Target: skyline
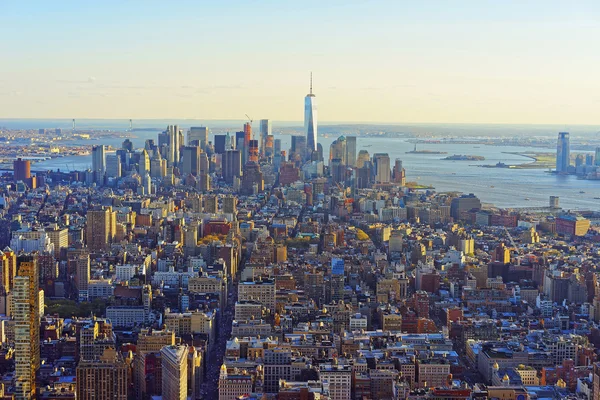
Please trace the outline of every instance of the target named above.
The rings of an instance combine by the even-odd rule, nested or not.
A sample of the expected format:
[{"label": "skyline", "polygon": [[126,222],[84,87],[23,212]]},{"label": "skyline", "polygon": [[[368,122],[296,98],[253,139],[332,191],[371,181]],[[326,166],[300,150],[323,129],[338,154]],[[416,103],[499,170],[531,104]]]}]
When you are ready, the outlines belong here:
[{"label": "skyline", "polygon": [[436,123],[478,123],[598,125],[597,109],[600,104],[600,80],[594,70],[600,56],[592,50],[600,33],[600,5],[589,1],[566,6],[556,1],[498,5],[490,1],[465,1],[457,8],[411,4],[354,1],[350,3],[334,1],[324,5],[308,0],[303,8],[260,0],[250,5],[234,1],[228,6],[187,2],[167,5],[156,2],[119,4],[111,2],[83,7],[75,2],[65,2],[58,5],[40,2],[0,5],[6,22],[0,29],[0,34],[12,40],[0,42],[0,51],[11,56],[0,68],[0,118],[159,119],[243,119],[244,114],[279,121],[302,121],[302,98],[308,91],[308,74],[314,71],[314,90],[321,104],[319,122]]}]

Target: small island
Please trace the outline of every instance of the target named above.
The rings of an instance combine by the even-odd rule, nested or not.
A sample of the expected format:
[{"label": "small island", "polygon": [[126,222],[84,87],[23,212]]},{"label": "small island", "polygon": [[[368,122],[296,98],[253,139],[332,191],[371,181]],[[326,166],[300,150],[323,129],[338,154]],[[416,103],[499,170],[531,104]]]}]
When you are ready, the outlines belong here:
[{"label": "small island", "polygon": [[440,151],[424,150],[417,150],[417,147],[415,143],[414,149],[411,151],[406,152],[406,154],[447,154],[447,152]]},{"label": "small island", "polygon": [[405,153],[407,154],[447,154],[447,152],[438,151],[424,150],[412,150],[414,151],[409,151]]},{"label": "small island", "polygon": [[456,155],[449,156],[442,159],[443,160],[452,160],[457,161],[455,160],[462,161],[481,161],[485,160],[485,157],[481,156],[471,155],[458,155],[454,154]]}]

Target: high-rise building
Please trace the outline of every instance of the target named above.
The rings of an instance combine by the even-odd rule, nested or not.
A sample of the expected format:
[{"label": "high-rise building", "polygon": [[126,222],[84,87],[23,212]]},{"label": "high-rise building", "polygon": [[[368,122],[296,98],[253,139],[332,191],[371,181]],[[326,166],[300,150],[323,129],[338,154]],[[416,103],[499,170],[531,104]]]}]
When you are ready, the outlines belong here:
[{"label": "high-rise building", "polygon": [[357,155],[356,151],[357,147],[357,137],[355,136],[347,136],[346,139],[346,165],[351,167],[355,167],[356,165],[356,159]]},{"label": "high-rise building", "polygon": [[6,283],[5,290],[6,288],[6,292],[12,292],[14,285],[14,279],[17,273],[17,259],[16,254],[13,250],[7,247],[2,251],[3,255],[3,267],[2,271],[3,275],[2,280],[3,284]]},{"label": "high-rise building", "polygon": [[186,344],[177,346],[174,345],[161,348],[162,364],[162,396],[163,400],[186,400],[188,392],[187,384],[188,372],[188,356],[189,350]]},{"label": "high-rise building", "polygon": [[369,162],[370,160],[370,156],[368,152],[368,151],[363,149],[359,151],[356,162],[356,168],[361,168],[363,167],[365,162]]},{"label": "high-rise building", "polygon": [[244,124],[243,133],[244,131],[244,146],[248,147],[250,142],[251,139],[252,141],[252,127],[250,123],[248,122]]},{"label": "high-rise building", "polygon": [[122,173],[121,159],[118,155],[114,154],[106,155],[106,176],[110,178],[120,178]]},{"label": "high-rise building", "polygon": [[395,164],[393,170],[393,181],[396,183],[400,184],[400,186],[405,186],[406,183],[405,178],[405,171],[402,165],[402,161],[400,159],[396,159]]},{"label": "high-rise building", "polygon": [[233,183],[234,178],[238,178],[242,176],[242,161],[241,152],[238,150],[230,150],[225,152],[222,156],[222,176],[224,180],[228,183]]},{"label": "high-rise building", "polygon": [[222,175],[225,182],[229,183],[233,183],[234,178],[238,178],[242,176],[242,153],[238,150],[229,150],[224,153],[221,162]]},{"label": "high-rise building", "polygon": [[267,135],[266,138],[266,142],[264,152],[265,156],[269,158],[273,157],[274,151],[274,136],[272,135]]},{"label": "high-rise building", "polygon": [[258,163],[259,155],[259,147],[258,140],[250,140],[248,148],[248,154],[249,152],[248,160],[249,162]]},{"label": "high-rise building", "polygon": [[149,392],[147,386],[146,374],[147,362],[146,355],[152,353],[160,352],[161,349],[166,346],[171,346],[175,344],[175,336],[174,332],[166,330],[156,330],[142,329],[138,337],[138,341],[136,347],[136,354],[134,360],[134,385],[136,397],[140,399],[145,398]]},{"label": "high-rise building", "polygon": [[345,136],[341,136],[332,142],[330,146],[330,153],[329,155],[330,165],[332,160],[339,160],[339,163],[344,166],[347,164],[346,155],[347,157],[347,145]]},{"label": "high-rise building", "polygon": [[228,195],[223,198],[223,213],[228,214],[236,214],[237,212],[237,197],[232,195]]},{"label": "high-rise building", "polygon": [[179,162],[180,158],[180,147],[182,144],[180,141],[182,134],[178,126],[176,125],[169,125],[166,131],[162,133],[164,134],[166,133],[168,141],[168,150],[167,159],[169,166],[174,166]]},{"label": "high-rise building", "polygon": [[307,141],[306,137],[302,136],[292,136],[291,140],[290,159],[291,160],[298,158],[303,159],[306,157],[307,149]]},{"label": "high-rise building", "polygon": [[82,301],[88,301],[88,289],[90,278],[90,258],[89,254],[79,255],[76,261],[77,267],[76,278],[75,282],[79,300]]},{"label": "high-rise building", "polygon": [[260,120],[260,150],[261,154],[266,155],[267,141],[267,136],[273,135],[272,134],[272,130],[271,121],[268,119],[264,119]]},{"label": "high-rise building", "polygon": [[561,173],[567,173],[570,165],[570,140],[568,132],[559,132],[558,137],[557,145],[556,168],[556,172]]},{"label": "high-rise building", "polygon": [[138,171],[143,180],[143,178],[148,174],[150,174],[150,158],[148,153],[145,148],[140,155]]},{"label": "high-rise building", "polygon": [[205,149],[208,144],[208,127],[190,127],[188,134],[188,140],[187,142],[188,146],[200,146],[201,149]]},{"label": "high-rise building", "polygon": [[97,210],[88,210],[87,214],[86,229],[86,242],[90,251],[94,251],[105,250],[112,242],[116,232],[116,212],[112,211],[112,207],[108,206]]},{"label": "high-rise building", "polygon": [[249,195],[258,194],[264,190],[264,181],[263,174],[260,167],[258,163],[253,162],[249,162],[245,165],[241,185],[240,191],[242,194]]},{"label": "high-rise building", "polygon": [[217,154],[221,154],[225,153],[226,149],[226,144],[227,136],[225,135],[215,135],[214,140],[214,152]]},{"label": "high-rise building", "polygon": [[376,153],[373,157],[375,168],[375,181],[378,183],[389,183],[391,180],[391,172],[390,159],[388,153]]},{"label": "high-rise building", "polygon": [[106,170],[106,162],[105,145],[92,146],[92,171],[95,176],[95,182],[102,183],[103,181],[104,174]]},{"label": "high-rise building", "polygon": [[86,360],[80,361],[76,371],[77,391],[77,399],[86,400],[99,400],[103,399],[120,400],[127,400],[128,378],[128,367],[122,355],[113,348],[106,348],[101,356],[91,360]]},{"label": "high-rise building", "polygon": [[199,168],[200,148],[198,145],[189,145],[183,148],[182,165],[182,171],[183,175],[192,175],[196,176],[199,172]]},{"label": "high-rise building", "polygon": [[14,279],[13,306],[15,345],[14,349],[15,371],[15,399],[31,399],[36,398],[36,372],[40,366],[40,323],[39,278],[37,254],[32,255],[21,255],[17,257],[17,275]]},{"label": "high-rise building", "polygon": [[596,147],[595,152],[594,161],[594,165],[596,166],[600,166],[600,147]]},{"label": "high-rise building", "polygon": [[310,87],[310,92],[305,98],[304,123],[304,129],[306,136],[306,146],[310,153],[317,150],[317,105],[316,98],[312,90],[312,74],[311,72]]},{"label": "high-rise building", "polygon": [[30,160],[24,160],[19,158],[13,162],[14,176],[14,181],[20,181],[27,182],[31,177],[31,164]]}]

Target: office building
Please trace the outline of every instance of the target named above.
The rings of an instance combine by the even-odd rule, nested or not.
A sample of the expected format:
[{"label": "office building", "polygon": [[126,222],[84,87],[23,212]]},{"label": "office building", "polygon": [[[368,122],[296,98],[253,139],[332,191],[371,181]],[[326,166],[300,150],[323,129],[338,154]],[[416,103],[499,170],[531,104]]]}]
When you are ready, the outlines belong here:
[{"label": "office building", "polygon": [[481,209],[481,203],[480,199],[473,194],[463,195],[452,199],[450,213],[452,217],[456,220],[462,219],[462,214],[468,211]]},{"label": "office building", "polygon": [[139,162],[138,172],[142,179],[146,177],[147,174],[150,174],[150,158],[148,153],[146,149],[144,149],[140,155]]},{"label": "office building", "polygon": [[248,150],[248,161],[252,163],[258,163],[259,155],[259,153],[258,140],[250,140]]},{"label": "office building", "polygon": [[244,145],[247,149],[248,148],[250,141],[251,139],[252,141],[252,127],[250,123],[248,122],[244,124],[243,133],[244,131]]},{"label": "office building", "polygon": [[92,146],[92,171],[94,174],[94,181],[98,183],[103,183],[103,180],[106,169],[106,153],[105,155],[106,150],[104,145]]},{"label": "office building", "polygon": [[347,154],[347,145],[345,136],[341,136],[332,142],[330,146],[330,153],[329,155],[330,165],[332,160],[339,160],[340,165],[346,166],[347,162],[346,158]]},{"label": "office building", "polygon": [[246,195],[252,195],[260,193],[264,190],[264,181],[263,174],[260,167],[258,163],[252,162],[248,162],[245,166],[240,189],[240,193]]},{"label": "office building", "polygon": [[393,181],[401,186],[405,186],[406,182],[405,177],[405,171],[402,165],[402,161],[400,159],[396,159],[395,161],[395,165],[394,165],[392,177],[393,177]]},{"label": "office building", "polygon": [[260,148],[261,154],[266,155],[267,143],[267,137],[272,135],[272,130],[271,121],[268,119],[263,119],[261,120],[260,121]]},{"label": "office building", "polygon": [[176,125],[169,125],[166,131],[162,134],[166,134],[168,151],[167,154],[167,158],[168,166],[172,166],[176,165],[179,161],[180,157],[180,146],[183,144],[180,142],[181,136],[180,128]]},{"label": "office building", "polygon": [[368,152],[368,151],[363,149],[359,151],[356,162],[356,168],[361,168],[363,167],[365,162],[370,162],[370,156]]},{"label": "office building", "polygon": [[568,132],[560,132],[558,135],[557,147],[556,166],[556,172],[561,173],[567,173],[570,165],[570,140]]},{"label": "office building", "polygon": [[234,214],[234,216],[237,212],[237,197],[232,195],[228,195],[223,198],[223,208],[222,212],[226,214]]},{"label": "office building", "polygon": [[274,154],[274,136],[272,135],[267,135],[266,138],[266,142],[264,151],[264,155],[268,158],[270,159]]},{"label": "office building", "polygon": [[391,165],[389,155],[386,153],[376,153],[373,157],[374,164],[375,168],[375,179],[376,183],[389,183],[391,180]]},{"label": "office building", "polygon": [[226,148],[227,144],[226,145],[228,135],[215,135],[214,140],[214,152],[217,154],[221,154],[225,153],[226,150],[230,149]]},{"label": "office building", "polygon": [[31,177],[31,164],[30,160],[24,160],[19,158],[13,162],[14,176],[14,181],[20,181],[27,182]]},{"label": "office building", "polygon": [[329,392],[331,400],[351,400],[352,378],[352,367],[348,365],[324,364],[319,365],[319,375],[321,380],[329,382]]},{"label": "office building", "polygon": [[120,156],[115,154],[111,154],[106,156],[106,176],[109,178],[120,178],[122,174],[122,169]]},{"label": "office building", "polygon": [[100,400],[104,399],[119,400],[127,400],[128,378],[128,367],[122,355],[113,348],[106,348],[101,356],[93,359],[80,361],[76,371],[77,393],[77,399],[86,400]]},{"label": "office building", "polygon": [[350,167],[355,167],[356,165],[356,159],[357,155],[356,151],[357,147],[357,137],[355,136],[347,136],[346,139],[346,165]]},{"label": "office building", "polygon": [[15,345],[14,349],[15,375],[15,399],[32,399],[36,397],[36,372],[40,366],[40,318],[39,285],[38,256],[34,255],[21,255],[17,257],[17,274],[14,279],[14,286],[12,302],[12,308],[14,319],[14,329]]},{"label": "office building", "polygon": [[200,151],[200,146],[196,145],[189,145],[183,148],[182,161],[182,169],[181,171],[184,176],[191,175],[197,176],[199,172]]},{"label": "office building", "polygon": [[208,137],[209,131],[207,127],[190,127],[188,132],[188,136],[187,145],[190,146],[200,146],[200,148],[204,150],[208,144]]},{"label": "office building", "polygon": [[306,158],[307,148],[307,141],[306,137],[302,136],[292,136],[290,154],[290,161],[298,159],[302,160]]},{"label": "office building", "polygon": [[274,281],[265,279],[257,282],[241,282],[238,287],[238,301],[246,301],[253,300],[261,303],[265,307],[272,311],[275,309],[275,285]]},{"label": "office building", "polygon": [[112,211],[112,207],[108,206],[95,210],[90,210],[87,212],[86,233],[86,242],[90,251],[98,251],[107,249],[114,239],[116,231],[116,212]]},{"label": "office building", "polygon": [[317,150],[317,105],[316,98],[312,90],[312,74],[311,72],[310,87],[310,92],[305,98],[304,127],[305,134],[306,140],[306,147],[310,153]]},{"label": "office building", "polygon": [[228,183],[233,183],[235,178],[240,178],[242,175],[242,159],[240,150],[230,150],[225,152],[222,156],[222,176],[224,180]]},{"label": "office building", "polygon": [[219,390],[218,400],[236,400],[242,398],[252,392],[252,379],[251,375],[241,373],[237,372],[233,374],[228,373],[226,365],[222,364],[220,371],[218,386]]},{"label": "office building", "polygon": [[79,300],[82,301],[88,301],[88,290],[90,278],[90,258],[89,254],[81,254],[74,260],[76,264],[76,277],[75,282]]},{"label": "office building", "polygon": [[189,349],[186,345],[171,346],[163,347],[160,351],[162,359],[162,400],[187,400],[188,384],[187,386],[188,370],[188,357]]},{"label": "office building", "polygon": [[[158,330],[142,329],[138,337],[136,348],[136,354],[134,360],[134,369],[133,378],[136,398],[146,398],[147,394],[151,393],[146,376],[150,360],[146,356],[150,354],[155,354],[161,350],[164,346],[173,346],[175,343],[175,335],[172,331],[164,330]],[[162,386],[162,378],[160,384]],[[156,367],[161,367],[161,364]]]}]

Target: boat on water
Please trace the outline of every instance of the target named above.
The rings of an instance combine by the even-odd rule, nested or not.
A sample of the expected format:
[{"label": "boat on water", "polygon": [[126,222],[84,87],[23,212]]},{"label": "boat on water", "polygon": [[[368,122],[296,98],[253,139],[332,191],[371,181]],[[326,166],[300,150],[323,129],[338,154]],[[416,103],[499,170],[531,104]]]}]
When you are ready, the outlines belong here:
[{"label": "boat on water", "polygon": [[528,201],[531,199],[527,197],[523,200]]},{"label": "boat on water", "polygon": [[492,185],[491,184],[490,188],[494,188],[496,186]]},{"label": "boat on water", "polygon": [[583,194],[585,193],[585,191],[581,191],[578,193]]},{"label": "boat on water", "polygon": [[594,199],[599,200],[600,200],[600,197],[594,197]]}]

